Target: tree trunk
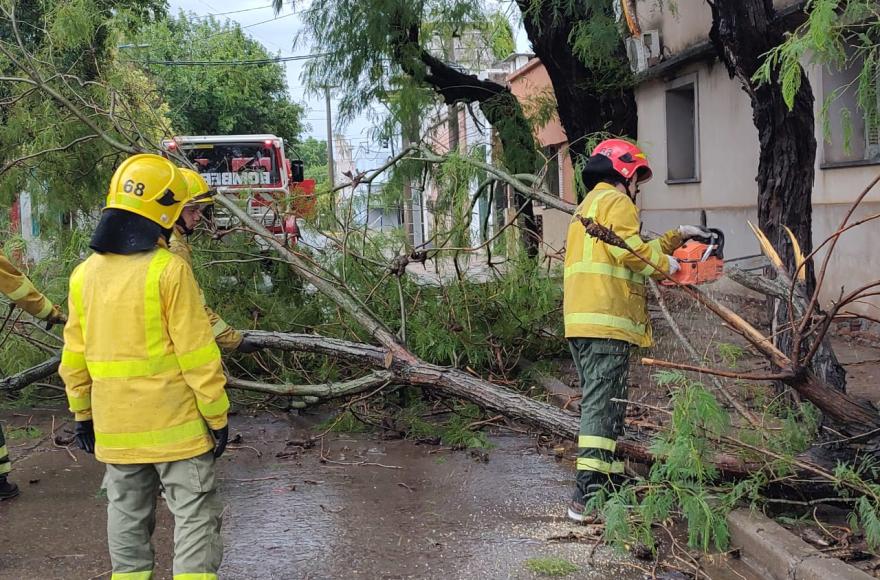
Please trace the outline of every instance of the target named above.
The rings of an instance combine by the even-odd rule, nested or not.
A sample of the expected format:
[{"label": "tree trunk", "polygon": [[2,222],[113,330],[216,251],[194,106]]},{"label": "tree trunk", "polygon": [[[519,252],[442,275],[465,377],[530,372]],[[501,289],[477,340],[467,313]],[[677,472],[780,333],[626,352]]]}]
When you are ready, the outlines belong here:
[{"label": "tree trunk", "polygon": [[[523,16],[523,23],[533,49],[546,69],[554,90],[560,122],[565,130],[574,162],[576,156],[589,154],[586,137],[598,132],[604,132],[637,138],[637,111],[632,82],[625,73],[626,82],[610,81],[606,75],[588,68],[575,53],[571,43],[576,22],[589,22],[597,9],[613,15],[610,1],[599,7],[598,3],[585,1],[569,3],[568,12],[563,15],[559,14],[559,3],[517,0]],[[613,60],[618,71],[629,71],[629,62],[621,39],[613,53],[607,57]]]},{"label": "tree trunk", "polygon": [[[757,180],[758,190],[757,206],[759,226],[774,246],[790,272],[794,272],[796,265],[795,254],[784,229],[785,225],[793,232],[804,254],[812,252],[812,209],[811,202],[816,148],[813,93],[807,76],[803,74],[801,85],[795,96],[792,111],[786,106],[780,80],[774,75],[770,82],[758,85],[753,79],[763,62],[763,55],[783,42],[786,28],[778,19],[772,0],[706,0],[712,9],[713,21],[710,36],[731,77],[739,79],[752,104],[754,124],[758,131],[760,151]],[[822,378],[825,383],[837,389],[845,388],[845,370],[834,360],[825,357]],[[790,323],[786,302],[777,300],[774,314],[777,327],[784,328]],[[792,353],[791,332],[780,332],[777,337],[777,345],[786,353]],[[813,263],[807,263],[806,293],[811,294],[816,284]]]}]

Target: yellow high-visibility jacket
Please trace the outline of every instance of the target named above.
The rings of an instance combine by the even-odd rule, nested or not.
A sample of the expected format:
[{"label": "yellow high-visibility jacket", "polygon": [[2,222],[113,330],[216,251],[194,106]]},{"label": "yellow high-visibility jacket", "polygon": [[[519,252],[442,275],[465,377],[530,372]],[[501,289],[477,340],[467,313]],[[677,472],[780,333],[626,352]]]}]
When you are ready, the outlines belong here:
[{"label": "yellow high-visibility jacket", "polygon": [[35,317],[42,319],[47,318],[53,311],[53,303],[35,288],[31,281],[14,266],[4,255],[0,254],[0,291],[20,308]]},{"label": "yellow high-visibility jacket", "polygon": [[[220,348],[227,351],[235,351],[241,343],[243,338],[237,330],[230,326],[215,312],[207,305],[201,288],[199,288],[200,295],[210,322],[215,340]],[[175,226],[170,242],[169,250],[184,259],[191,268],[192,264],[192,248],[179,226]]]},{"label": "yellow high-visibility jacket", "polygon": [[[639,210],[628,196],[607,183],[600,183],[587,196],[577,209],[568,229],[564,276],[564,317],[566,337],[604,338],[622,340],[638,346],[646,347],[652,345],[652,331],[646,304],[646,276],[661,277],[660,271],[669,273],[669,263],[665,255],[670,253],[683,242],[677,230],[669,231],[658,239],[647,242],[641,240]],[[630,248],[649,261],[649,265],[627,251],[604,243],[588,236],[577,216],[590,217],[600,224],[611,229],[627,243]]]},{"label": "yellow high-visibility jacket", "polygon": [[93,254],[75,268],[70,280],[69,319],[65,327],[60,374],[65,384],[70,408],[78,421],[93,419],[96,438],[96,458],[102,462],[117,464],[170,462],[194,457],[213,448],[213,440],[207,429],[219,429],[226,425],[229,405],[220,357],[192,272],[184,260],[168,251],[163,243],[155,250],[129,255]]}]

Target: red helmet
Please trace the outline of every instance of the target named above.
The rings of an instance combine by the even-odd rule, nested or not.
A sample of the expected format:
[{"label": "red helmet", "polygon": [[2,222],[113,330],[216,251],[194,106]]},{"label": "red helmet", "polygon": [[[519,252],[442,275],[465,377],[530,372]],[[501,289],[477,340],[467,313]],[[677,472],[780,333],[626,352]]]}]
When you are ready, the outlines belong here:
[{"label": "red helmet", "polygon": [[652,171],[645,155],[636,145],[622,139],[608,139],[598,144],[592,153],[593,156],[602,155],[608,158],[611,162],[613,169],[625,179],[629,180],[635,177],[636,183],[644,183],[651,179]]}]

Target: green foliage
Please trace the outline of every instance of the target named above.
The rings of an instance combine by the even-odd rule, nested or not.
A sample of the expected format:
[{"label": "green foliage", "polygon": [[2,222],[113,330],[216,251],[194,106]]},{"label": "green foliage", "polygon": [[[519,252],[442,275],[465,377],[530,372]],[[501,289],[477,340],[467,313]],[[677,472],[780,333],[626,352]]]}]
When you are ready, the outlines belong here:
[{"label": "green foliage", "polygon": [[418,401],[410,405],[402,408],[393,415],[394,422],[412,439],[430,439],[439,438],[442,444],[456,448],[471,449],[489,449],[493,446],[488,440],[484,432],[474,429],[471,425],[482,417],[481,410],[477,406],[470,404],[463,404],[459,406],[444,420],[428,420],[424,417],[428,414],[429,409],[423,401]]},{"label": "green foliage", "polygon": [[[17,42],[9,19],[0,19],[0,39],[13,58],[0,56],[0,77],[25,78],[29,75],[20,65],[26,62],[61,95],[74,103],[91,103],[99,110],[116,109],[115,125],[106,115],[91,115],[92,121],[103,131],[121,141],[128,141],[122,134],[133,133],[135,123],[146,140],[162,134],[164,106],[148,79],[122,62],[115,48],[124,32],[132,30],[161,15],[165,2],[137,0],[66,0],[57,2],[14,2],[22,45]],[[96,206],[104,194],[109,176],[119,158],[118,152],[94,136],[95,132],[73,116],[66,108],[26,82],[0,81],[0,160],[0,168],[16,159],[0,179],[0,203],[8,206],[13,196],[24,190],[30,192],[46,218],[43,230],[60,228],[60,214],[73,210],[88,210]],[[8,9],[14,3],[4,0]]]},{"label": "green foliage", "polygon": [[595,94],[618,89],[632,85],[633,77],[623,47],[624,29],[615,12],[616,3],[612,0],[583,0],[579,2],[564,0],[532,0],[524,5],[523,16],[539,34],[553,34],[550,29],[565,25],[571,26],[568,41],[574,54],[590,71],[589,87],[581,87]]},{"label": "green foliage", "polygon": [[337,433],[362,433],[371,431],[370,426],[357,418],[350,410],[346,410],[339,415],[328,419],[315,427],[315,430],[321,432],[329,431]]},{"label": "green foliage", "polygon": [[851,465],[839,464],[836,468],[834,474],[840,481],[838,489],[844,497],[852,496],[852,490],[862,490],[862,495],[856,498],[854,507],[849,517],[850,527],[855,531],[864,531],[865,539],[872,550],[880,549],[880,484],[876,483],[880,474],[880,466],[875,461],[865,460],[857,468]]},{"label": "green foliage", "polygon": [[548,577],[565,576],[576,573],[580,571],[579,567],[565,559],[557,557],[538,557],[525,560],[525,565],[528,570],[539,575]]},{"label": "green foliage", "polygon": [[711,460],[717,446],[714,441],[729,430],[729,418],[710,393],[700,385],[677,373],[663,373],[657,381],[675,387],[671,401],[673,410],[670,422],[653,443],[651,452],[662,459],[653,465],[646,482],[646,490],[640,498],[633,487],[625,487],[608,495],[599,494],[589,502],[588,509],[601,508],[606,519],[606,539],[618,545],[638,540],[651,548],[655,545],[651,531],[652,523],[668,519],[675,512],[680,512],[688,524],[688,541],[690,546],[707,550],[713,545],[719,549],[725,549],[729,540],[725,517],[724,503],[712,485],[718,474]]},{"label": "green foliage", "polygon": [[[313,90],[325,85],[336,86],[341,97],[337,119],[345,124],[378,102],[387,104],[394,100],[410,103],[425,103],[430,93],[421,82],[428,72],[419,57],[421,49],[431,47],[439,52],[452,41],[453,35],[474,31],[485,33],[490,52],[504,50],[511,45],[512,34],[495,10],[473,0],[433,0],[426,2],[411,0],[342,0],[304,11],[305,29],[298,35],[297,42],[318,42],[328,55],[308,62],[304,71],[307,85]],[[400,122],[408,122],[407,110],[416,110],[399,104],[393,116]],[[407,81],[402,78],[400,66],[411,73]],[[275,0],[276,8],[283,4],[282,0]]]},{"label": "green foliage", "polygon": [[313,137],[309,137],[302,141],[292,146],[294,156],[304,162],[305,179],[313,179],[317,182],[317,186],[320,187],[328,180],[328,155],[327,142],[316,139]]},{"label": "green foliage", "polygon": [[[145,68],[158,84],[158,88],[170,107],[168,115],[174,131],[180,134],[239,134],[272,133],[291,143],[298,141],[302,130],[302,106],[292,100],[287,86],[284,66],[278,62],[244,66],[169,66],[161,64],[144,64]],[[273,56],[257,41],[247,36],[238,24],[232,21],[221,22],[212,18],[196,19],[181,11],[177,17],[160,20],[142,30],[130,40],[133,44],[149,44],[146,48],[133,49],[132,60],[137,62],[189,60],[198,61],[235,61],[269,59]]]},{"label": "green foliage", "polygon": [[43,436],[44,432],[41,428],[34,426],[25,426],[27,427],[11,428],[6,429],[6,436],[8,440],[13,441],[20,440],[37,439]]},{"label": "green foliage", "polygon": [[[786,38],[785,42],[768,53],[755,78],[760,83],[770,83],[778,79],[781,84],[785,101],[789,108],[794,107],[794,98],[800,86],[803,73],[801,63],[805,61],[842,70],[855,66],[859,67],[856,83],[836,89],[828,98],[832,100],[839,98],[844,92],[855,90],[859,111],[864,116],[869,127],[880,127],[880,102],[877,91],[880,74],[880,59],[877,48],[880,41],[880,17],[874,0],[809,0],[805,6],[808,16],[807,20]],[[848,145],[850,139],[846,135],[844,139]],[[851,115],[851,111],[846,110],[846,115]],[[827,115],[827,104],[823,109]],[[844,132],[847,125],[844,119]]]},{"label": "green foliage", "polygon": [[[730,437],[731,427],[727,414],[703,386],[677,371],[663,371],[654,376],[658,383],[672,389],[670,420],[654,440],[651,451],[659,459],[652,467],[646,479],[629,486],[603,491],[590,500],[587,509],[601,509],[606,520],[605,539],[619,546],[637,542],[653,547],[652,525],[674,516],[681,516],[687,522],[689,546],[703,550],[725,549],[729,541],[726,519],[728,512],[745,502],[754,505],[763,502],[762,492],[767,485],[793,472],[795,455],[804,452],[814,440],[819,423],[819,413],[810,403],[794,408],[784,404],[781,397],[767,403],[757,402],[766,412],[761,424],[782,426],[758,433],[752,430],[743,430],[735,435],[746,444],[768,450],[768,453],[742,455],[742,460],[766,463],[766,467],[737,482],[722,482],[711,462],[721,443]],[[857,468],[850,465],[839,465],[835,471],[836,485],[843,498],[858,494],[851,517],[851,526],[863,529],[870,546],[880,546],[880,485],[874,483],[880,473],[880,465],[862,460]]]},{"label": "green foliage", "polygon": [[729,343],[718,343],[716,346],[718,353],[725,365],[726,365],[730,368],[735,368],[738,362],[741,360],[745,353],[744,349],[737,345]]}]

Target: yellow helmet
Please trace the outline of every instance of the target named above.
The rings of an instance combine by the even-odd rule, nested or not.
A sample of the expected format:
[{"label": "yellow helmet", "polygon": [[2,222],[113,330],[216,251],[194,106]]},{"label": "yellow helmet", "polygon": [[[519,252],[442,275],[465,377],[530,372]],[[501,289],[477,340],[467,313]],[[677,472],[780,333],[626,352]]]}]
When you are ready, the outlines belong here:
[{"label": "yellow helmet", "polygon": [[169,160],[154,154],[138,154],[128,158],[118,167],[111,180],[105,209],[117,209],[130,212],[144,217],[166,229],[172,227],[179,217],[185,204],[191,197],[186,180],[177,167]]},{"label": "yellow helmet", "polygon": [[196,204],[214,204],[213,198],[214,192],[203,177],[197,172],[188,168],[178,168],[187,183],[188,190],[190,195],[189,203]]}]

